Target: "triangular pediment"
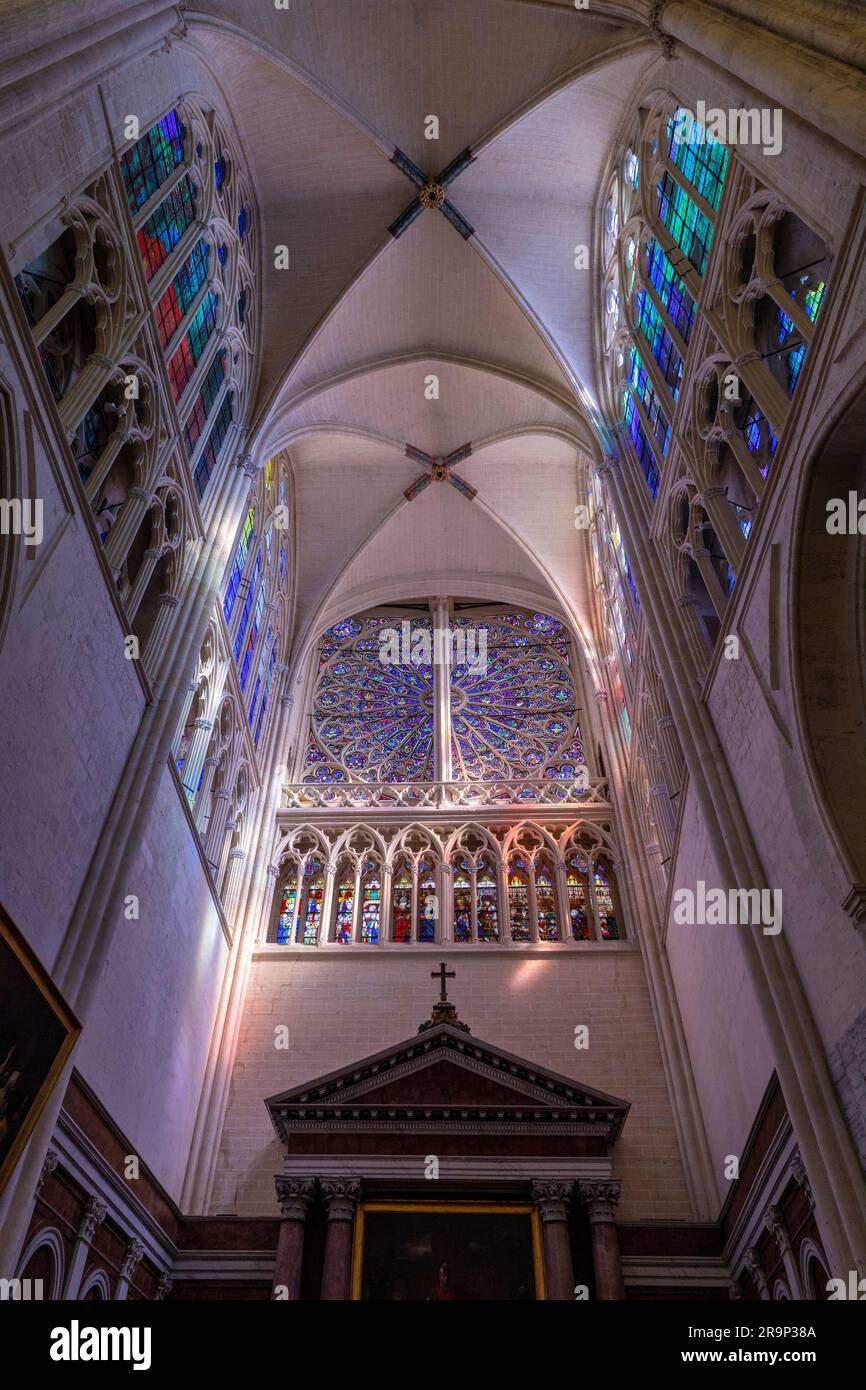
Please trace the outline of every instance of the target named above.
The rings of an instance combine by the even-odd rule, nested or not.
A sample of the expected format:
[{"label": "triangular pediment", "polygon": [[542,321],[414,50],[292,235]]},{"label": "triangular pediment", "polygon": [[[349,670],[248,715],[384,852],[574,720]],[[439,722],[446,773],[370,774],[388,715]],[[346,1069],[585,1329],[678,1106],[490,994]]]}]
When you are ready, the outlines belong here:
[{"label": "triangular pediment", "polygon": [[557,1123],[584,1133],[603,1129],[610,1144],[619,1132],[629,1109],[628,1103],[500,1049],[449,1024],[434,1026],[399,1044],[266,1100],[276,1131],[286,1140],[299,1129],[339,1122],[343,1128],[355,1121],[387,1128],[389,1124],[440,1121],[445,1125],[460,1118],[502,1123],[503,1118],[524,1125]]}]

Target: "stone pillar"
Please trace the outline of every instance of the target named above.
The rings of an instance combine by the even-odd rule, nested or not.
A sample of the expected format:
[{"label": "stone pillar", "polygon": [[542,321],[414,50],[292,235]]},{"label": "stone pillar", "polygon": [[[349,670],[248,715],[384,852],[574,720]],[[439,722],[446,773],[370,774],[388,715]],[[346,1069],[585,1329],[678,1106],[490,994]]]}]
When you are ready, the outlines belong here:
[{"label": "stone pillar", "polygon": [[571,1182],[549,1182],[535,1181],[532,1185],[532,1198],[541,1216],[544,1259],[545,1293],[548,1300],[572,1301],[574,1297],[574,1277],[568,1216],[573,1186]]},{"label": "stone pillar", "polygon": [[126,1300],[128,1289],[134,1275],[135,1270],[144,1255],[144,1245],[140,1240],[133,1238],[126,1247],[115,1295],[115,1300],[122,1301]]},{"label": "stone pillar", "polygon": [[310,1203],[315,1193],[315,1179],[298,1179],[278,1176],[274,1179],[282,1215],[272,1285],[272,1297],[295,1301],[299,1299],[301,1282],[306,1218]]},{"label": "stone pillar", "polygon": [[65,1280],[62,1296],[63,1300],[73,1300],[78,1298],[87,1257],[97,1226],[101,1224],[107,1213],[107,1205],[92,1195],[87,1200],[84,1213],[76,1237]]},{"label": "stone pillar", "polygon": [[617,1232],[614,1217],[614,1208],[619,1199],[621,1185],[619,1181],[606,1180],[592,1181],[578,1182],[581,1199],[586,1207],[590,1223],[593,1263],[597,1299],[607,1301],[625,1299],[625,1291]]},{"label": "stone pillar", "polygon": [[320,1187],[327,1207],[327,1226],[321,1292],[321,1301],[347,1301],[351,1292],[350,1286],[353,1236],[355,1211],[361,1194],[361,1184],[358,1178],[321,1181]]},{"label": "stone pillar", "polygon": [[770,1301],[770,1295],[759,1254],[755,1247],[751,1247],[746,1251],[745,1260],[746,1266],[754,1281],[758,1290],[759,1299],[763,1301]]},{"label": "stone pillar", "polygon": [[203,773],[206,754],[211,740],[213,721],[199,716],[193,723],[193,732],[181,772],[181,780],[191,805],[194,805],[198,789],[199,778]]},{"label": "stone pillar", "polygon": [[764,1215],[764,1223],[775,1240],[783,1262],[791,1294],[792,1299],[801,1299],[806,1297],[802,1288],[798,1266],[791,1245],[786,1223],[781,1208],[777,1205],[770,1205]]}]

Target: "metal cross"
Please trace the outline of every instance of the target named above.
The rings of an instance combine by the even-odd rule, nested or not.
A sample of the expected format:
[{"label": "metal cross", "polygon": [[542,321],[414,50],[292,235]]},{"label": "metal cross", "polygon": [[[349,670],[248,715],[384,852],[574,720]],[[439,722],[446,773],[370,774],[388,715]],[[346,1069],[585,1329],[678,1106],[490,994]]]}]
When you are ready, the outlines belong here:
[{"label": "metal cross", "polygon": [[440,981],[440,1002],[447,1002],[446,981],[447,978],[456,978],[456,971],[447,971],[445,962],[441,962],[438,970],[431,972],[431,977]]}]

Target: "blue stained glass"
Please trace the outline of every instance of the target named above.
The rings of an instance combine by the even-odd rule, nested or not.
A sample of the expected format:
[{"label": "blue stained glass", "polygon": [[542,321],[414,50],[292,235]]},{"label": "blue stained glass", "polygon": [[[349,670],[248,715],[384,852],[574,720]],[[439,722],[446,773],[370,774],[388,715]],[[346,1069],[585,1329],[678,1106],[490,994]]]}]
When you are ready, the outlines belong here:
[{"label": "blue stained glass", "polygon": [[654,500],[657,495],[660,479],[660,469],[640,419],[634,400],[629,390],[625,399],[625,419],[640,463],[646,477],[651,495]]},{"label": "blue stained glass", "polygon": [[672,162],[715,211],[718,207],[729,160],[729,155],[726,147],[709,134],[687,109],[679,108],[668,124],[668,153]]},{"label": "blue stained glass", "polygon": [[649,277],[663,305],[684,342],[688,344],[695,316],[696,308],[694,301],[662,249],[654,239],[647,243],[647,262]]},{"label": "blue stained glass", "polygon": [[147,202],[183,160],[183,144],[184,130],[175,111],[170,111],[147,132],[121,159],[121,170],[131,211],[135,212]]},{"label": "blue stained glass", "polygon": [[684,254],[690,261],[699,274],[703,275],[712,239],[713,228],[708,219],[704,216],[669,172],[665,172],[658,184],[658,216]]},{"label": "blue stained glass", "polygon": [[641,400],[663,454],[667,451],[671,428],[645,367],[636,348],[632,347],[630,351],[630,365],[629,380],[632,388]]},{"label": "blue stained glass", "polygon": [[663,323],[660,316],[645,289],[641,289],[635,301],[636,318],[638,327],[645,338],[654,357],[676,401],[682,380],[683,368],[682,359]]},{"label": "blue stained glass", "polygon": [[215,187],[217,191],[221,190],[225,180],[226,172],[226,167],[225,162],[221,156],[215,160],[214,172]]},{"label": "blue stained glass", "polygon": [[230,573],[223,604],[226,623],[230,621],[238,591],[244,572],[254,525],[254,511],[251,507],[247,514]]},{"label": "blue stained glass", "polygon": [[248,214],[246,208],[242,207],[238,215],[238,233],[241,240],[244,238],[248,225]]}]

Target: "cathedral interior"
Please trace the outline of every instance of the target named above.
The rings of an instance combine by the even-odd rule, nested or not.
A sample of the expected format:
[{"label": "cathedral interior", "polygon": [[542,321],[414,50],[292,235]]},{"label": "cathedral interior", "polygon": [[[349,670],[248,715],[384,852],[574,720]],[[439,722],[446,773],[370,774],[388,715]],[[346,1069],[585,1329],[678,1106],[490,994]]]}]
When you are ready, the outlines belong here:
[{"label": "cathedral interior", "polygon": [[50,1301],[423,1300],[817,1301],[866,1273],[866,11],[857,0],[243,0],[59,0],[47,7],[13,0],[0,11],[0,702],[3,712],[0,956],[0,1277],[39,1281]]}]

